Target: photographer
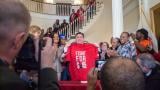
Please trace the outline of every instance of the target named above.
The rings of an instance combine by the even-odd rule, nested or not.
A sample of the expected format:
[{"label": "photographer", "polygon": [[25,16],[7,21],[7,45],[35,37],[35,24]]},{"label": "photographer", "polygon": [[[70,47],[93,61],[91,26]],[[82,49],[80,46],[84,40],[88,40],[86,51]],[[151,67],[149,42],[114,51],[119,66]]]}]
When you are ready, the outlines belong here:
[{"label": "photographer", "polygon": [[[144,81],[144,77],[142,72],[138,65],[133,61],[129,59],[121,57],[113,57],[115,58],[110,58],[103,66],[100,72],[100,81],[102,88],[102,90],[144,90],[145,83]],[[89,73],[88,74],[88,81],[87,90],[95,90],[96,83],[97,79],[97,75],[98,75],[97,69],[91,69]]]},{"label": "photographer", "polygon": [[[27,38],[28,34],[28,30],[30,25],[31,19],[30,15],[28,11],[23,4],[16,0],[1,0],[0,3],[0,43],[1,41],[0,48],[0,89],[3,90],[28,90],[28,88],[30,87],[26,86],[26,83],[20,79],[18,75],[12,70],[9,67],[11,66],[24,43]],[[39,90],[58,90],[59,88],[59,86],[57,80],[56,72],[54,71],[53,64],[53,58],[57,49],[53,46],[52,45],[52,39],[48,38],[43,38],[46,40],[46,44],[42,51],[41,52],[41,68],[39,78],[40,76],[40,86]]]}]

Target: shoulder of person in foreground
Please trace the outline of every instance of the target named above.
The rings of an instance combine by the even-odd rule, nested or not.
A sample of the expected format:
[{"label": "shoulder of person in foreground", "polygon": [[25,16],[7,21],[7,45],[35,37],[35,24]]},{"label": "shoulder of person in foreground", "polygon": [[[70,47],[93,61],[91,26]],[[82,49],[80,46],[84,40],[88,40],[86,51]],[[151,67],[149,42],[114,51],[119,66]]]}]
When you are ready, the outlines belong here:
[{"label": "shoulder of person in foreground", "polygon": [[4,66],[0,65],[0,90],[26,90],[30,89],[27,87],[27,83],[26,83],[20,79],[18,75],[7,67],[8,66]]},{"label": "shoulder of person in foreground", "polygon": [[59,86],[57,76],[57,74],[55,70],[51,68],[46,68],[42,69],[40,73],[41,73],[40,76],[40,90],[59,90]]}]

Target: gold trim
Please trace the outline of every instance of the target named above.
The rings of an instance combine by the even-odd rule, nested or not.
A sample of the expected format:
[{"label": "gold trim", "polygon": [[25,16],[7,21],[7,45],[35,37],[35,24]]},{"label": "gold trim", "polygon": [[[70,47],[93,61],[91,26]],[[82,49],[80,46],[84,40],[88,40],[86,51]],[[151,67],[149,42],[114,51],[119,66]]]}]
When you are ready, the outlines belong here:
[{"label": "gold trim", "polygon": [[157,4],[151,8],[150,9],[150,13],[151,23],[151,27],[153,31],[153,32],[156,36],[156,31],[155,28],[156,30],[155,25],[155,21],[154,17],[155,19],[154,15],[154,11],[155,11],[160,8],[160,3]]}]

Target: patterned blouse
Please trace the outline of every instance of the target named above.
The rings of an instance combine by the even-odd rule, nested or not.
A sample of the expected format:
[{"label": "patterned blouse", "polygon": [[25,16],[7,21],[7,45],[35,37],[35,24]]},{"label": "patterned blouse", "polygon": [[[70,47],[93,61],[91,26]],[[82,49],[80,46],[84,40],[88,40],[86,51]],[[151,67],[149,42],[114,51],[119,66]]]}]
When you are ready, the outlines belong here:
[{"label": "patterned blouse", "polygon": [[137,54],[135,45],[133,44],[135,43],[131,43],[129,40],[128,42],[124,44],[119,46],[117,51],[120,56],[132,59],[135,59]]}]

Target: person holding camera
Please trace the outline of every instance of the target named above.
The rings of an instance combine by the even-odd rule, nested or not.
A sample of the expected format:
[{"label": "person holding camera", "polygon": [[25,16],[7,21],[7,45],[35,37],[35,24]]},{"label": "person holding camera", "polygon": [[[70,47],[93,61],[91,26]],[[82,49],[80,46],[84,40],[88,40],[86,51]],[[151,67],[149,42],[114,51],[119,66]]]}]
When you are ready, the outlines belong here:
[{"label": "person holding camera", "polygon": [[[1,0],[0,3],[0,43],[1,41],[0,48],[0,89],[3,90],[28,90],[29,86],[26,86],[26,83],[22,80],[20,78],[10,67],[11,66],[24,43],[28,35],[28,30],[30,25],[31,19],[30,15],[28,11],[24,5],[19,1],[15,0]],[[45,46],[41,52],[41,63],[40,76],[39,74],[40,80],[39,78],[40,81],[39,86],[40,84],[39,90],[59,90],[59,86],[57,80],[57,76],[55,71],[53,67],[53,58],[57,49],[57,48],[52,45],[52,39],[50,38],[43,38],[46,40],[46,44]]]},{"label": "person holding camera", "polygon": [[[95,90],[96,87],[97,77],[100,77],[100,82],[102,90],[145,90],[145,82],[144,78],[143,73],[138,65],[133,61],[127,58],[121,57],[113,57],[115,58],[111,58],[105,63],[100,71],[100,74],[98,74],[98,73],[97,69],[93,69],[93,68],[89,71],[88,75],[88,79],[87,90]],[[101,75],[99,76],[97,75]]]}]

